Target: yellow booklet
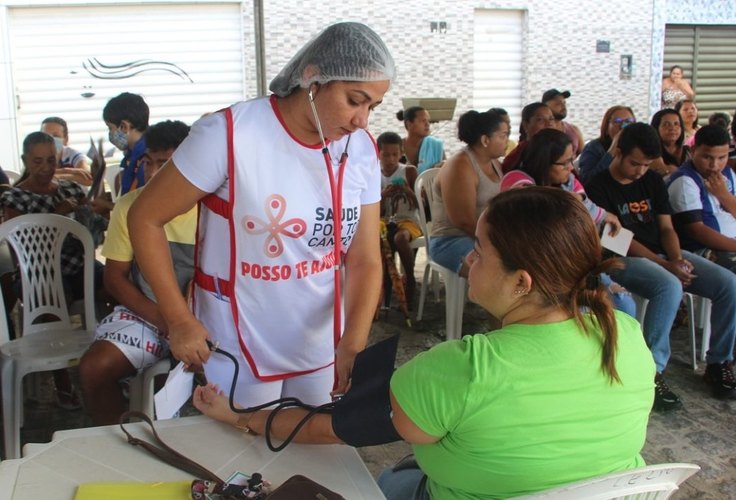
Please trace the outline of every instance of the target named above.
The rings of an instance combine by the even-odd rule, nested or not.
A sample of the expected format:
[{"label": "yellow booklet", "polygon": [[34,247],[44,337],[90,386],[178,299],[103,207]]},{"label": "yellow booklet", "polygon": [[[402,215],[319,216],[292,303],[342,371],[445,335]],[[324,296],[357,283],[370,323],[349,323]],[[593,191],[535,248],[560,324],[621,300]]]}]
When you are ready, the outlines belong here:
[{"label": "yellow booklet", "polygon": [[148,483],[122,482],[89,483],[78,486],[74,500],[97,500],[101,499],[110,500],[184,500],[191,499],[191,480],[185,481]]}]

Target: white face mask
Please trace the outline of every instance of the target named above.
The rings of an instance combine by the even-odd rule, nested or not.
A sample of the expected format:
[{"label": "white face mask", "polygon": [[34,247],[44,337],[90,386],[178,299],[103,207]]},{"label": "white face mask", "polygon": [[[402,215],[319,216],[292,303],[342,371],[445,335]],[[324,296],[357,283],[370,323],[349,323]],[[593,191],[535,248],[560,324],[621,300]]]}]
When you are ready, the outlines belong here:
[{"label": "white face mask", "polygon": [[64,146],[64,142],[62,138],[54,137],[53,137],[57,153],[62,151],[62,150]]}]

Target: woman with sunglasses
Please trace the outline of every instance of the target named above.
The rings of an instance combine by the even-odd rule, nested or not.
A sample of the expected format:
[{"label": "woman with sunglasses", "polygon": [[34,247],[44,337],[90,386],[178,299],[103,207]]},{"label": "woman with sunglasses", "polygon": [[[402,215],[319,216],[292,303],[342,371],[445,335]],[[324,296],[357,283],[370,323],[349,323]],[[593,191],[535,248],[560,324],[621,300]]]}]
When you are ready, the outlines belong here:
[{"label": "woman with sunglasses", "polygon": [[623,128],[636,121],[634,113],[629,106],[617,105],[610,108],[605,112],[600,129],[600,135],[586,144],[580,156],[578,166],[580,179],[584,185],[598,173],[608,168],[613,156],[613,152],[616,147],[618,135]]}]

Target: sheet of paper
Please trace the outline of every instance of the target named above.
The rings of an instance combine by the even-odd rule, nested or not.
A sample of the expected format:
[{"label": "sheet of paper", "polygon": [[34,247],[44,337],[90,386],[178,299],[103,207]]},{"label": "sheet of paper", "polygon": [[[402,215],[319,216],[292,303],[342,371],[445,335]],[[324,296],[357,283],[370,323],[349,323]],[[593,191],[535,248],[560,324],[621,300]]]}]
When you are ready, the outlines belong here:
[{"label": "sheet of paper", "polygon": [[194,373],[184,370],[184,365],[181,361],[174,369],[170,371],[164,387],[154,395],[154,400],[156,415],[157,419],[169,419],[173,417],[190,397],[192,393],[193,381]]},{"label": "sheet of paper", "polygon": [[601,243],[603,247],[621,256],[626,256],[633,238],[633,232],[627,229],[622,227],[619,231],[617,235],[612,237],[609,233],[612,226],[608,223],[606,223],[601,236]]}]

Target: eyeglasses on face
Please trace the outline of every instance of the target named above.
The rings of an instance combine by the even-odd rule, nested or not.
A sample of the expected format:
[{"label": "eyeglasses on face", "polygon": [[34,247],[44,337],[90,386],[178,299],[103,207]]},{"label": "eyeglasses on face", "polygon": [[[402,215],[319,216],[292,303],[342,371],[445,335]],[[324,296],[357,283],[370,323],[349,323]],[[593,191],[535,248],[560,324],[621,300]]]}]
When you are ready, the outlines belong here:
[{"label": "eyeglasses on face", "polygon": [[611,122],[617,125],[627,125],[635,123],[637,121],[633,118],[615,118],[611,120]]},{"label": "eyeglasses on face", "polygon": [[553,165],[558,166],[565,167],[569,166],[570,168],[574,167],[574,160],[573,158],[569,158],[569,159],[558,162],[554,162]]}]

